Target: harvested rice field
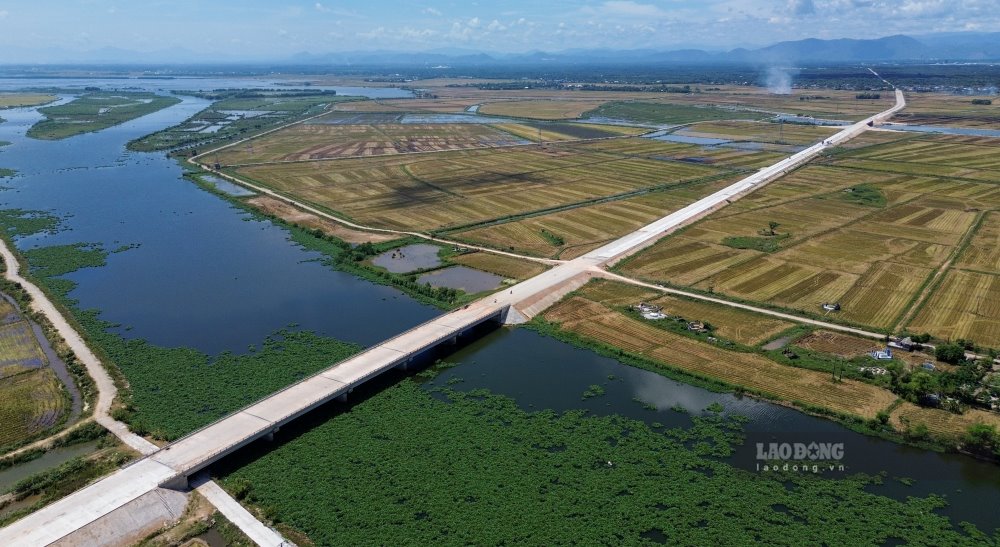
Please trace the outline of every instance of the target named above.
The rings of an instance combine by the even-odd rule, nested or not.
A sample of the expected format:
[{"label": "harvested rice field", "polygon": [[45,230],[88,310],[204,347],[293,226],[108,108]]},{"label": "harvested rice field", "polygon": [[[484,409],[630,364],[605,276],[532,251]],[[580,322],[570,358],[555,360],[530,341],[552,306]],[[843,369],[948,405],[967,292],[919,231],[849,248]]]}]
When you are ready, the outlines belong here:
[{"label": "harvested rice field", "polygon": [[482,271],[496,274],[508,279],[524,280],[539,274],[547,269],[544,265],[531,261],[485,252],[474,252],[455,256],[448,259],[452,262]]},{"label": "harvested rice field", "polygon": [[1000,275],[993,273],[984,273],[954,269],[947,272],[941,283],[936,289],[908,326],[911,331],[920,332],[927,332],[940,339],[953,339],[964,338],[989,347],[997,347],[1000,343]]},{"label": "harvested rice field", "polygon": [[690,321],[700,321],[711,324],[715,327],[714,334],[722,338],[748,345],[756,345],[771,339],[780,333],[791,328],[794,324],[786,321],[740,309],[665,294],[651,289],[603,279],[595,279],[577,291],[575,295],[601,304],[609,308],[619,308],[645,302],[662,307],[665,314],[675,317],[679,316]]},{"label": "harvested rice field", "polygon": [[992,425],[1000,429],[1000,415],[979,409],[970,409],[962,414],[958,414],[940,409],[921,407],[908,402],[902,402],[890,415],[890,421],[897,430],[904,431],[915,427],[919,424],[924,424],[931,433],[943,437],[957,437],[971,425],[977,423],[983,423]]},{"label": "harvested rice field", "polygon": [[233,165],[280,161],[298,161],[420,152],[427,152],[517,145],[529,142],[511,134],[484,124],[413,124],[357,125],[314,123],[310,124],[298,124],[230,148],[220,152],[218,161],[226,165]]},{"label": "harvested rice field", "polygon": [[600,304],[579,296],[573,296],[550,309],[544,316],[547,320],[559,323],[561,328],[590,339],[624,349],[694,375],[723,381],[729,384],[763,392],[770,396],[802,404],[820,406],[838,412],[870,419],[890,405],[896,398],[891,392],[875,386],[851,380],[833,382],[827,373],[782,365],[759,354],[728,351],[716,346],[658,328],[646,322],[632,318]]},{"label": "harvested rice field", "polygon": [[498,224],[456,233],[451,236],[472,243],[530,255],[563,259],[572,259],[658,219],[734,182],[738,177],[734,176],[717,180],[687,185],[676,185],[637,197],[571,209],[564,211]]},{"label": "harvested rice field", "polygon": [[598,153],[583,153],[557,148],[516,147],[496,149],[268,165],[249,166],[234,170],[235,174],[370,226],[399,229],[436,230],[451,228],[595,200],[645,189],[724,176],[728,172],[719,168],[678,162],[645,160]]},{"label": "harvested rice field", "polygon": [[[948,138],[893,140],[872,139],[871,145],[805,167],[657,244],[618,266],[626,274],[658,282],[686,286],[886,330],[894,329],[925,284],[948,260],[976,223],[980,208],[995,208],[1000,202],[1000,189],[994,184],[888,171],[871,171],[844,166],[857,156],[888,157],[891,163],[924,156],[909,152],[915,144],[920,151],[967,146]],[[964,154],[986,168],[996,160],[982,156],[982,143],[976,142]],[[841,311],[827,314],[820,309],[824,302],[840,302]],[[985,320],[979,319],[975,324],[993,334]],[[995,238],[988,226],[982,237]],[[927,307],[938,305],[932,297]],[[773,235],[769,225],[777,223]]]},{"label": "harvested rice field", "polygon": [[715,121],[694,124],[678,132],[685,136],[765,143],[777,143],[802,146],[814,144],[837,132],[838,128],[818,126],[745,121]]}]

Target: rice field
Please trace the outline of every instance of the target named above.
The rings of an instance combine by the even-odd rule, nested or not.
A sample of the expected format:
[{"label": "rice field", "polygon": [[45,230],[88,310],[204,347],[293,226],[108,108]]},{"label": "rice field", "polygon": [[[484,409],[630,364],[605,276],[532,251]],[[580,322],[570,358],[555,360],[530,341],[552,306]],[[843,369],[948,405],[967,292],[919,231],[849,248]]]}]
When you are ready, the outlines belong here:
[{"label": "rice field", "polygon": [[427,152],[516,145],[526,141],[506,132],[484,124],[411,124],[359,125],[314,123],[310,124],[298,124],[227,149],[218,154],[218,161],[226,165],[231,165],[280,161],[298,161],[420,152]]},{"label": "rice field", "polygon": [[561,122],[540,122],[531,124],[507,123],[494,124],[497,128],[524,139],[535,142],[547,142],[572,141],[582,139],[603,139],[611,137],[641,134],[649,130],[642,128],[613,125]]},{"label": "rice field", "polygon": [[850,380],[834,383],[826,373],[782,365],[759,354],[733,352],[677,334],[660,329],[640,320],[632,318],[585,298],[574,296],[560,303],[546,312],[545,319],[560,323],[562,328],[587,338],[627,350],[689,373],[723,381],[729,384],[763,392],[782,399],[826,408],[838,412],[871,419],[896,399],[889,391],[867,384]]},{"label": "rice field", "polygon": [[1000,139],[964,136],[936,135],[907,139],[893,143],[849,152],[837,164],[863,169],[944,177],[963,178],[994,183],[1000,179]]},{"label": "rice field", "polygon": [[721,146],[700,146],[680,143],[660,141],[655,139],[635,137],[635,138],[596,141],[570,145],[579,150],[590,150],[618,154],[624,157],[640,157],[648,159],[682,161],[707,165],[719,165],[731,168],[758,169],[772,164],[788,156],[782,152],[750,150]]},{"label": "rice field", "polygon": [[446,113],[458,113],[465,112],[470,107],[480,102],[476,99],[470,99],[454,98],[452,99],[387,99],[344,102],[333,105],[333,110],[338,111],[363,112],[423,112]]},{"label": "rice field", "polygon": [[956,260],[955,267],[964,269],[996,273],[1000,274],[1000,212],[995,212],[986,213],[980,226],[970,241],[968,246]]},{"label": "rice field", "polygon": [[539,274],[546,270],[545,266],[536,262],[485,252],[473,252],[450,257],[450,261],[461,265],[499,275],[509,279],[524,280]]},{"label": "rice field", "polygon": [[620,157],[598,153],[583,153],[557,148],[518,147],[514,148],[449,152],[421,155],[403,155],[331,161],[249,166],[235,170],[236,174],[368,225],[396,229],[439,230],[574,204],[649,188],[722,175],[725,171],[708,166]]},{"label": "rice field", "polygon": [[[1000,127],[1000,100],[997,96],[979,97],[941,93],[926,93],[912,92],[907,94],[907,108],[895,116],[895,121],[920,125],[936,125],[992,129]],[[974,105],[972,100],[977,98],[992,99],[992,105]]]},{"label": "rice field", "polygon": [[[842,309],[829,317],[891,331],[935,271],[946,263],[975,224],[979,208],[995,208],[1000,201],[1000,188],[996,184],[928,176],[920,170],[900,172],[893,170],[867,171],[852,162],[859,157],[883,158],[890,166],[906,160],[929,161],[927,154],[948,154],[954,151],[978,166],[990,168],[999,160],[982,152],[990,148],[975,138],[973,144],[945,137],[894,140],[878,137],[868,146],[807,166],[660,242],[618,266],[627,275],[725,294],[744,299],[819,314],[823,302],[840,302]],[[982,256],[989,256],[996,229],[989,225],[982,234],[985,243],[971,246]],[[853,189],[861,185],[881,196],[880,201],[854,199]],[[749,241],[774,239],[767,247],[735,246],[733,237]],[[987,329],[992,319],[977,319],[975,328]],[[768,233],[771,221],[779,223],[773,236]]]},{"label": "rice field", "polygon": [[572,259],[639,228],[732,183],[737,177],[729,177],[719,180],[667,188],[637,197],[576,208],[568,210],[460,232],[452,235],[463,240],[531,255],[564,259]]},{"label": "rice field", "polygon": [[36,368],[4,379],[0,384],[0,439],[0,447],[14,445],[56,424],[60,416],[66,411],[66,401],[64,397],[61,384],[50,368]]},{"label": "rice field", "polygon": [[607,101],[577,100],[514,100],[508,101],[489,102],[481,105],[478,110],[482,114],[547,120],[570,119],[579,118],[586,112],[597,108]]},{"label": "rice field", "polygon": [[696,320],[712,324],[715,328],[714,333],[720,337],[747,345],[756,345],[771,339],[780,333],[795,326],[790,322],[740,309],[664,294],[660,292],[642,287],[596,278],[577,291],[575,295],[601,304],[609,308],[618,308],[644,302],[662,306],[664,313],[671,316],[679,316],[692,321]]},{"label": "rice field", "polygon": [[798,124],[744,121],[714,121],[694,124],[681,130],[679,134],[688,136],[768,143],[777,143],[802,146],[814,144],[837,132],[838,128]]},{"label": "rice field", "polygon": [[890,423],[898,430],[903,431],[923,423],[931,433],[937,436],[954,438],[959,437],[966,431],[969,426],[978,423],[992,424],[1000,430],[1000,415],[979,409],[970,409],[961,415],[940,409],[921,407],[908,402],[902,402],[890,415]]},{"label": "rice field", "polygon": [[954,340],[960,338],[968,339],[989,347],[1000,346],[1000,273],[985,273],[954,269],[947,272],[941,283],[936,289],[908,326],[909,330],[917,332],[927,332],[938,338]]}]

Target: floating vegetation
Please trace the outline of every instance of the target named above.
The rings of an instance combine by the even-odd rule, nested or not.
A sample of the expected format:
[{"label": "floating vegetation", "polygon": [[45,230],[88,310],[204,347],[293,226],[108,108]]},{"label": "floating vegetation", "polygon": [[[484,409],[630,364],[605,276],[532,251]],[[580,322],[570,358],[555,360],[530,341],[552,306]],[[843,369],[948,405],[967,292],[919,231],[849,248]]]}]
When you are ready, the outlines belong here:
[{"label": "floating vegetation", "polygon": [[969,524],[955,525],[934,511],[946,503],[938,497],[896,500],[864,491],[872,479],[858,476],[835,480],[792,474],[774,478],[736,469],[722,460],[742,438],[742,422],[719,415],[691,416],[691,427],[655,430],[638,421],[619,416],[594,416],[585,412],[523,411],[511,399],[480,390],[468,393],[441,390],[442,401],[410,380],[387,389],[346,412],[295,435],[275,449],[237,469],[221,470],[224,485],[246,502],[264,509],[273,522],[303,531],[316,545],[399,544],[461,545],[466,544],[638,544],[649,530],[659,529],[668,543],[689,545],[788,544],[884,544],[890,536],[918,545],[931,536],[940,545],[981,545],[991,540]]}]

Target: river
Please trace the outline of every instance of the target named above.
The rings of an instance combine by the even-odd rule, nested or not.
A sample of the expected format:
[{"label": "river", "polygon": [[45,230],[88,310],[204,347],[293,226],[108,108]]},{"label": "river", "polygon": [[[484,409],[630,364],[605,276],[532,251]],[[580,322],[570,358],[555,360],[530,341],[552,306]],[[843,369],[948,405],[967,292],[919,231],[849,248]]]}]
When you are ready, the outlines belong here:
[{"label": "river", "polygon": [[[3,181],[2,208],[44,209],[65,218],[63,232],[17,239],[19,249],[77,242],[97,242],[112,250],[130,244],[138,247],[109,255],[106,267],[80,270],[69,276],[78,284],[70,296],[79,300],[83,308],[94,308],[126,338],[143,338],[164,347],[189,346],[213,355],[225,351],[240,353],[278,329],[291,325],[368,346],[439,314],[392,288],[373,284],[320,264],[318,254],[293,243],[285,229],[254,217],[182,178],[180,166],[160,153],[131,153],[124,148],[129,140],[183,121],[209,103],[186,96],[182,103],[114,128],[61,141],[40,141],[24,138],[24,131],[41,116],[33,108],[2,111],[0,139],[14,143],[0,149],[0,166],[18,169],[19,176]],[[916,479],[911,487],[888,479],[878,491],[895,496],[941,494],[951,503],[943,511],[956,521],[967,520],[988,531],[1000,526],[1000,477],[995,466],[959,456],[922,451],[854,433],[834,423],[769,403],[711,392],[630,367],[523,329],[495,331],[450,357],[461,364],[440,374],[437,383],[460,377],[459,390],[483,387],[515,398],[524,408],[586,408],[596,413],[614,412],[646,421],[675,425],[684,423],[685,415],[670,409],[676,405],[695,413],[718,401],[728,411],[748,416],[747,437],[765,439],[807,435],[820,442],[835,439],[845,443],[846,461],[854,469]],[[581,401],[581,394],[594,383],[605,387],[604,395]],[[738,455],[734,463],[746,467],[753,464]]]}]

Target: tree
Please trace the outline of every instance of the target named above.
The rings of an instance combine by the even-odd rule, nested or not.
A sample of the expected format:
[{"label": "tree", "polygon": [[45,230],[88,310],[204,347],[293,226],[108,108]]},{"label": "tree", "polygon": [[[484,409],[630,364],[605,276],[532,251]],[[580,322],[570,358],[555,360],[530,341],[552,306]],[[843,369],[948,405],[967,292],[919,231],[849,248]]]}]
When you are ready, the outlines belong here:
[{"label": "tree", "polygon": [[776,235],[775,229],[779,226],[781,225],[777,222],[772,220],[768,222],[768,224],[770,235]]},{"label": "tree", "polygon": [[965,350],[961,345],[954,343],[939,344],[935,350],[935,355],[937,359],[950,364],[958,364],[965,360]]},{"label": "tree", "polygon": [[1000,437],[994,425],[980,423],[976,423],[969,426],[963,438],[963,440],[968,447],[973,450],[1000,455]]}]

